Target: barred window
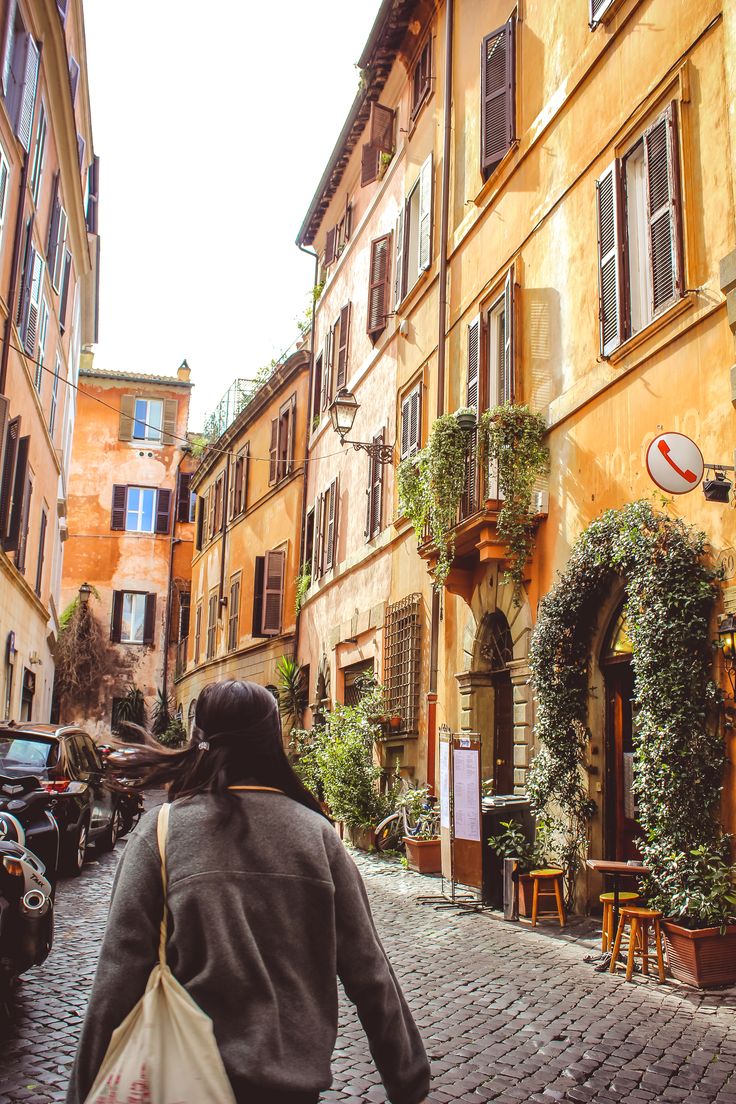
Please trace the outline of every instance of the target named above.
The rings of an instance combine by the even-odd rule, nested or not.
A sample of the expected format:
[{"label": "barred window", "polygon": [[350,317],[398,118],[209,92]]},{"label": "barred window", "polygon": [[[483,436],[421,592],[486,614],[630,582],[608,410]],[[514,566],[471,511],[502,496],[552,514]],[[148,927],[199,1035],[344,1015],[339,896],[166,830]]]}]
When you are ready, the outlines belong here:
[{"label": "barred window", "polygon": [[415,735],[418,731],[420,680],[420,663],[421,595],[413,594],[387,608],[385,627],[384,685],[390,714],[400,716],[402,720],[400,732]]}]

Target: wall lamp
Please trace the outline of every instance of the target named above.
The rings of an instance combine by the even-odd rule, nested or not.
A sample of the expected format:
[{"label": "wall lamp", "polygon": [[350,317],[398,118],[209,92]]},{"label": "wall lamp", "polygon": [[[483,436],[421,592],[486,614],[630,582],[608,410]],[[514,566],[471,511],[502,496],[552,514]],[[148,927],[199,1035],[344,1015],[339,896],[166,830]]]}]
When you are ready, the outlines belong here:
[{"label": "wall lamp", "polygon": [[724,661],[724,667],[731,686],[732,697],[736,697],[736,616],[728,614],[720,622],[718,628],[718,645],[721,649]]},{"label": "wall lamp", "polygon": [[703,489],[705,500],[722,503],[728,503],[732,484],[731,480],[725,475],[726,471],[734,471],[734,468],[726,465],[706,465],[706,472],[712,471],[713,475],[703,481]]},{"label": "wall lamp", "polygon": [[393,446],[374,442],[364,442],[347,440],[347,436],[351,430],[360,405],[353,394],[346,388],[342,386],[337,393],[329,408],[332,427],[340,438],[341,445],[351,445],[356,451],[363,450],[367,452],[373,461],[382,464],[392,463],[393,457]]},{"label": "wall lamp", "polygon": [[87,607],[93,588],[86,582],[79,587],[79,599],[81,607]]}]

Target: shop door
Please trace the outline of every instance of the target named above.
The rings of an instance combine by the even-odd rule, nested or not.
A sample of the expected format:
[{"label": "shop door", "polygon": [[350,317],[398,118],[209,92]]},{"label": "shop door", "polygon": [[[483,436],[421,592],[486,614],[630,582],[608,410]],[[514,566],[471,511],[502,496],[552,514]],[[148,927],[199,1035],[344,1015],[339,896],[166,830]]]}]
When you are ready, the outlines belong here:
[{"label": "shop door", "polygon": [[640,831],[636,820],[633,787],[634,762],[632,701],[634,690],[633,668],[630,661],[618,662],[608,665],[605,671],[607,711],[606,727],[605,786],[605,813],[604,834],[606,859],[624,861],[640,858],[636,843]]},{"label": "shop door", "polygon": [[499,794],[509,794],[513,792],[513,690],[510,672],[505,670],[493,675],[494,699],[494,770],[495,792]]}]

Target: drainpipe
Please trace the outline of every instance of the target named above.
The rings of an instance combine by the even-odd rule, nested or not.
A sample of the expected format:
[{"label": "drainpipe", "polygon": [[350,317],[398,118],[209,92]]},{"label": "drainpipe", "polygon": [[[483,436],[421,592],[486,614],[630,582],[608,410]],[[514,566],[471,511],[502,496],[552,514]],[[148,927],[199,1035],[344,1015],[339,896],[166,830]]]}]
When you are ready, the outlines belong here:
[{"label": "drainpipe", "polygon": [[[443,155],[441,193],[438,318],[437,397],[437,417],[444,413],[445,403],[447,285],[448,256],[450,162],[452,131],[451,109],[452,105],[454,0],[447,0],[445,22],[445,46]],[[432,603],[430,653],[430,683],[427,701],[427,781],[434,788],[437,727],[437,716],[436,712],[440,614],[440,594],[433,588]]]},{"label": "drainpipe", "polygon": [[[306,431],[307,443],[311,434],[311,422],[314,397],[313,393],[314,383],[314,329],[316,305],[313,299],[309,346],[309,380]],[[298,568],[299,576],[301,571],[305,549],[305,530],[307,507],[308,462],[305,455],[303,467],[303,481]],[[318,254],[303,247],[298,240],[297,246],[301,252],[314,258],[314,276],[313,287],[317,286],[319,271],[319,261]],[[301,618],[301,609],[296,613],[293,652],[293,659],[297,660],[299,645]],[[309,452],[307,447],[304,452]]]},{"label": "drainpipe", "polygon": [[181,538],[175,536],[177,520],[176,514],[180,469],[185,457],[191,452],[190,446],[186,446],[182,452],[176,468],[176,487],[173,508],[172,531],[170,539],[167,594],[164,627],[164,659],[162,677],[162,693],[164,701],[168,701],[168,662],[170,642],[169,641],[171,624],[174,546],[181,542]]}]

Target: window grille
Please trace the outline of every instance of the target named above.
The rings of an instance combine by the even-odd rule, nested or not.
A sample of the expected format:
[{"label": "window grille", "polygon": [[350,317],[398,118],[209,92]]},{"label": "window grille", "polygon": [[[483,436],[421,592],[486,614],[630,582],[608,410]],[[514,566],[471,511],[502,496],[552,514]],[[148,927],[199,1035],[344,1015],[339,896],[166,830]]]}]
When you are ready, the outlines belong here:
[{"label": "window grille", "polygon": [[401,716],[402,723],[399,732],[406,734],[416,734],[418,729],[420,679],[421,613],[420,609],[421,595],[413,594],[387,608],[385,628],[384,684],[389,714]]},{"label": "window grille", "polygon": [[343,670],[344,682],[344,705],[349,706],[357,706],[366,690],[373,684],[374,676],[373,659],[348,666]]}]

